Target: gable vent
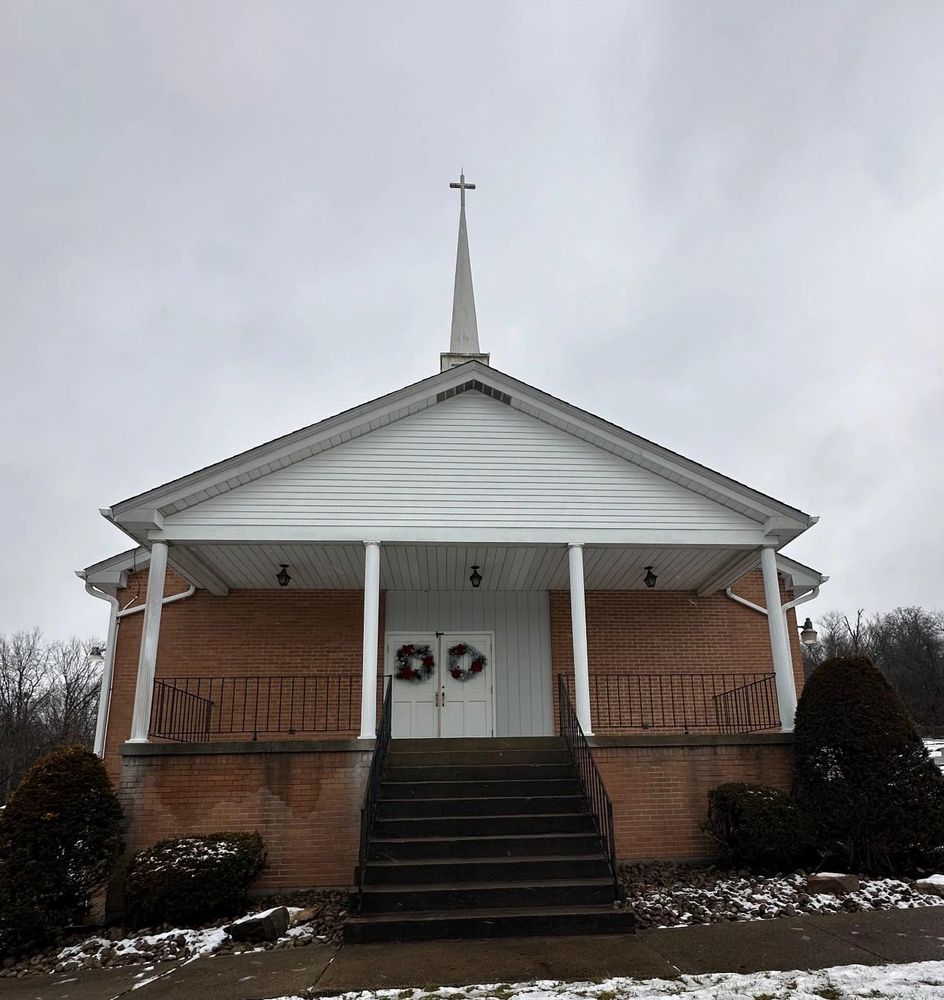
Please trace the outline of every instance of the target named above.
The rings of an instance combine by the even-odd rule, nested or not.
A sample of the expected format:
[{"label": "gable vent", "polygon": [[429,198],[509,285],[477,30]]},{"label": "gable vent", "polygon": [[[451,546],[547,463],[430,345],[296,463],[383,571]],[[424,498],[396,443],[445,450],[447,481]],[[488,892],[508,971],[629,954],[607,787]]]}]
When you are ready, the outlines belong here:
[{"label": "gable vent", "polygon": [[511,396],[477,380],[470,380],[453,388],[439,392],[436,398],[436,402],[441,402],[456,395],[469,391],[477,391],[507,405],[511,405]]}]

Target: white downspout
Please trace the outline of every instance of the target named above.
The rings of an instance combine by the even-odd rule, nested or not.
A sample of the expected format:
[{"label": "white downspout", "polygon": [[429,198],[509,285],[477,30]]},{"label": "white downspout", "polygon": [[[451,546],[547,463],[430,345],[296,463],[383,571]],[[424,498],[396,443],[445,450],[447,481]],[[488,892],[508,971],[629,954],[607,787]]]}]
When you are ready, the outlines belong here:
[{"label": "white downspout", "polygon": [[[161,602],[162,606],[191,597],[196,591],[195,585],[191,584],[187,590],[182,592],[165,597]],[[144,610],[145,606],[144,603],[121,610],[116,614],[119,619]]]},{"label": "white downspout", "polygon": [[[97,756],[102,757],[104,752],[114,675],[114,663],[120,619],[144,610],[144,604],[119,610],[119,601],[116,597],[98,590],[86,580],[85,589],[91,596],[107,601],[110,605],[110,616],[105,648],[95,735],[93,749]],[[190,597],[196,592],[196,588],[192,583],[186,591],[165,597],[162,601],[162,605],[176,602]]]},{"label": "white downspout", "polygon": [[116,597],[97,590],[86,580],[85,589],[89,595],[109,602],[110,608],[110,615],[105,647],[105,656],[102,675],[93,749],[95,754],[101,758],[104,754],[104,748],[113,682],[113,673],[118,624],[118,611],[119,601]]},{"label": "white downspout", "polygon": [[[781,609],[783,613],[801,604],[814,599],[819,595],[820,586],[816,586],[798,598],[784,604]],[[730,586],[725,589],[725,594],[728,598],[757,612],[765,615],[768,613],[766,608],[759,606],[748,600],[733,592]]]}]

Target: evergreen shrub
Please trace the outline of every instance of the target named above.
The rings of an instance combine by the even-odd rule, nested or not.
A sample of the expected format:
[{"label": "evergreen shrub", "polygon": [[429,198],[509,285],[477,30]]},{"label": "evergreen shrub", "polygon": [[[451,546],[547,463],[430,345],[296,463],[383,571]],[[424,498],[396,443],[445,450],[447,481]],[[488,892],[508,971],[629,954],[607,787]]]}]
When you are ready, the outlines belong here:
[{"label": "evergreen shrub", "polygon": [[266,858],[263,838],[258,833],[223,832],[204,836],[193,836],[162,841],[135,855],[128,869],[124,884],[126,919],[134,926],[149,926],[164,923],[190,925],[203,922],[214,917],[235,915],[246,908],[249,887],[265,868]]},{"label": "evergreen shrub", "polygon": [[820,665],[807,682],[798,705],[795,731],[794,800],[809,820],[819,848],[831,862],[849,870],[875,872],[910,872],[939,867],[944,860],[944,777],[934,765],[905,707],[888,683],[866,656],[836,657]]},{"label": "evergreen shrub", "polygon": [[789,870],[810,851],[808,837],[800,812],[786,792],[761,784],[727,783],[709,791],[708,819],[703,829],[720,844],[724,861],[733,865],[768,870]]},{"label": "evergreen shrub", "polygon": [[122,810],[101,760],[83,747],[73,746],[56,750],[36,762],[13,793],[0,817],[0,950],[7,952],[50,941],[64,928],[85,916],[91,896],[104,886],[122,850]]}]

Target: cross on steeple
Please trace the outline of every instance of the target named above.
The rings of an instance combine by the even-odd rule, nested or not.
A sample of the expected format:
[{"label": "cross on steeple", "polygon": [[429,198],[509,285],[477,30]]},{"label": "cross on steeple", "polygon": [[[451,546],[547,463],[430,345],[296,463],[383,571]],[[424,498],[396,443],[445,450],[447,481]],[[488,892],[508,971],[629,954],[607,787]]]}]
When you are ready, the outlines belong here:
[{"label": "cross on steeple", "polygon": [[466,182],[463,168],[458,182],[450,182],[450,188],[460,190],[460,210],[452,320],[449,352],[440,355],[441,370],[473,360],[488,365],[490,355],[480,352],[473,288],[466,218],[465,197],[466,190],[474,190],[477,185]]},{"label": "cross on steeple", "polygon": [[474,190],[477,185],[470,183],[466,183],[464,175],[464,171],[460,170],[460,182],[450,182],[450,189],[460,189],[460,202],[461,208],[465,208],[465,190]]}]

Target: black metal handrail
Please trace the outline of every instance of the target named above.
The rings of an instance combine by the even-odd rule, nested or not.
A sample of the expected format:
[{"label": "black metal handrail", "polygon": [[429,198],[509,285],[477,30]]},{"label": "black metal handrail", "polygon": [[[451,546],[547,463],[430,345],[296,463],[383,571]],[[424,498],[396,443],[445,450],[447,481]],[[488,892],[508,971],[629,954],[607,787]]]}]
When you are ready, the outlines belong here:
[{"label": "black metal handrail", "polygon": [[[735,730],[727,729],[728,719],[722,710],[724,706],[723,695],[747,688],[756,682],[761,686],[773,681],[773,674],[766,672],[633,672],[592,674],[589,679],[591,709],[595,733],[622,733],[633,730],[685,733],[721,733]],[[773,700],[774,714],[773,722],[768,726],[767,704],[756,703],[758,728],[777,727],[776,699]],[[569,689],[572,682],[572,678],[567,678]]]},{"label": "black metal handrail", "polygon": [[558,676],[558,684],[560,732],[566,743],[577,772],[610,867],[614,888],[614,898],[619,894],[612,802],[607,792],[573,705],[563,676]]},{"label": "black metal handrail", "polygon": [[339,674],[248,674],[163,677],[155,682],[151,727],[151,736],[187,742],[198,740],[188,728],[179,726],[175,712],[184,711],[183,706],[198,702],[208,708],[206,716],[206,733],[198,735],[200,739],[257,739],[280,736],[356,735],[360,717],[361,681],[359,676]]},{"label": "black metal handrail", "polygon": [[155,681],[149,735],[184,742],[206,742],[209,738],[213,704],[211,700],[159,680]]},{"label": "black metal handrail", "polygon": [[372,831],[380,796],[381,778],[392,730],[392,677],[387,677],[381,715],[361,813],[360,844],[358,870],[358,910],[360,911],[363,895]]},{"label": "black metal handrail", "polygon": [[720,730],[724,733],[749,733],[780,728],[780,720],[775,675],[771,674],[715,696],[716,712]]}]

